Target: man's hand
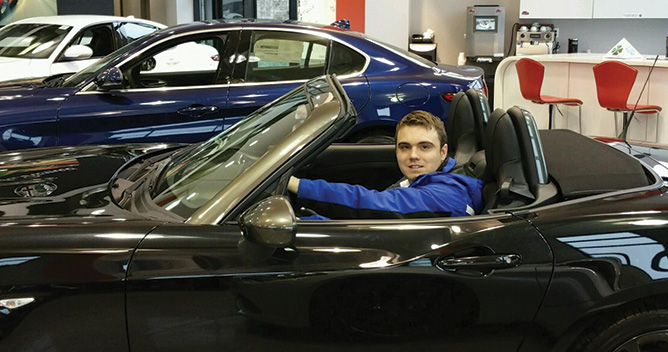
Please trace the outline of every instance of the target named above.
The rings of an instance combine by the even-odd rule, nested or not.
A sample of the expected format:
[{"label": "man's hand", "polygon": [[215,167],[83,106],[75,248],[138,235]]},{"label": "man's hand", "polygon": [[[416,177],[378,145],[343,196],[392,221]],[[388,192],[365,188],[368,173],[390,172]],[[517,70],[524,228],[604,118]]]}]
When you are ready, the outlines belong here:
[{"label": "man's hand", "polygon": [[301,180],[293,176],[291,176],[287,186],[288,191],[293,192],[291,193],[298,194],[299,182]]}]

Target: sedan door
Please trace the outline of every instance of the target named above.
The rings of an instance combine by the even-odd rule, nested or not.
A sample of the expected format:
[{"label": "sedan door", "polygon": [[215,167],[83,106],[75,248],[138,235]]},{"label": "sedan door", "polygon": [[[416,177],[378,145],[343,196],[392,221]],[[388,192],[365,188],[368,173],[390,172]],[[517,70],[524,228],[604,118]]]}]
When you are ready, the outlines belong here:
[{"label": "sedan door", "polygon": [[124,89],[101,92],[92,84],[63,102],[58,115],[60,145],[137,142],[180,142],[187,143],[201,141],[221,131],[228,116],[226,109],[229,73],[228,65],[219,58],[235,50],[237,43],[235,32],[221,31],[174,38],[141,53],[137,57],[126,62],[120,68],[124,76]]},{"label": "sedan door", "polygon": [[243,350],[264,351],[343,351],[432,350],[447,347],[447,351],[515,351],[528,333],[546,290],[552,268],[552,255],[544,240],[527,221],[504,214],[454,219],[298,221],[295,245],[285,248],[266,247],[241,238],[237,224],[199,226],[184,224],[175,224],[159,227],[141,243],[129,268],[127,306],[130,348],[134,351],[239,351]]}]

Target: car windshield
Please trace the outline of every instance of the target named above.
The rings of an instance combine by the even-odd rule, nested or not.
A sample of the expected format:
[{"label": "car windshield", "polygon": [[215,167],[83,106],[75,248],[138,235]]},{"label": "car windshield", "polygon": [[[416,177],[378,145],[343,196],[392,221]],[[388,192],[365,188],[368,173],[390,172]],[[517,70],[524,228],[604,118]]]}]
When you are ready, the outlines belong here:
[{"label": "car windshield", "polygon": [[273,103],[260,109],[219,135],[188,150],[174,157],[165,168],[152,196],[157,205],[182,217],[189,217],[196,210],[205,204],[237,177],[239,177],[261,157],[308,119],[315,106],[331,100],[334,96],[324,78],[311,81],[299,88],[294,90]]},{"label": "car windshield", "polygon": [[73,75],[63,82],[61,86],[66,87],[74,87],[78,85],[88,79],[92,74],[97,74],[100,69],[104,67],[110,62],[114,61],[119,57],[126,54],[140,44],[141,44],[142,40],[137,40],[122,47],[108,55],[104,57],[95,63],[87,67]]},{"label": "car windshield", "polygon": [[72,28],[71,26],[63,25],[47,24],[28,23],[24,24],[14,24],[8,25],[0,30],[0,56],[18,58],[35,59],[46,58],[50,56],[58,45]]}]

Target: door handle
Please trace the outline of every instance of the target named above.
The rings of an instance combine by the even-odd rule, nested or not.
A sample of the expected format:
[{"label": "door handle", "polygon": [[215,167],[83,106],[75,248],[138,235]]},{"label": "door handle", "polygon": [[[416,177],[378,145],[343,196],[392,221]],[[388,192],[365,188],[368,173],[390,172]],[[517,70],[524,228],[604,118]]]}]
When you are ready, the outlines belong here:
[{"label": "door handle", "polygon": [[505,269],[518,266],[521,262],[521,256],[517,254],[494,254],[492,255],[461,257],[453,257],[440,259],[436,262],[436,266],[441,269],[447,271],[456,271],[460,269],[473,270],[482,270]]},{"label": "door handle", "polygon": [[216,112],[218,109],[218,107],[213,105],[207,105],[195,104],[185,108],[179,109],[177,112],[182,115],[185,115],[193,117],[199,117]]}]

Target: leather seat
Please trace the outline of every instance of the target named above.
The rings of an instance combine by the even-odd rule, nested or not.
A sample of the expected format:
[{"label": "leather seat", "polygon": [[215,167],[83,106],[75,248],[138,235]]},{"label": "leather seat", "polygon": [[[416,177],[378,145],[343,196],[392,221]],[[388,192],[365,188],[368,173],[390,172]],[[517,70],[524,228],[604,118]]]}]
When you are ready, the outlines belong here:
[{"label": "leather seat", "polygon": [[557,187],[550,182],[540,140],[534,118],[527,110],[515,106],[507,111],[498,108],[491,114],[485,133],[487,171],[492,180],[486,184],[483,190],[483,199],[486,205],[485,210],[492,212],[500,210],[518,209],[545,204],[556,201],[558,194]]},{"label": "leather seat", "polygon": [[453,157],[456,161],[458,166],[466,163],[478,152],[484,150],[484,131],[489,115],[489,105],[486,96],[481,92],[475,89],[470,89],[464,92],[458,92],[452,100],[448,114],[448,156]]}]

